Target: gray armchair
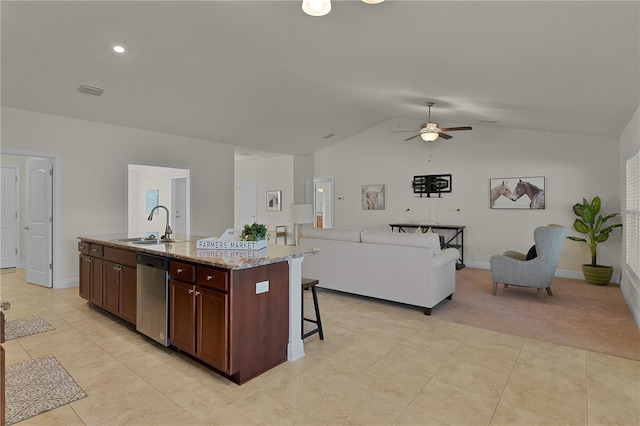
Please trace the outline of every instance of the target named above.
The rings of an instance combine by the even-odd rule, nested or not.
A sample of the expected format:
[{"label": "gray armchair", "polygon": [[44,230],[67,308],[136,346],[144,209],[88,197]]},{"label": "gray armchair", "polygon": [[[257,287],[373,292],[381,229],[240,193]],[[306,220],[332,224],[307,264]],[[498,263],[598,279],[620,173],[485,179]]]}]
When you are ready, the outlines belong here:
[{"label": "gray armchair", "polygon": [[496,295],[498,282],[504,284],[505,288],[511,285],[537,289],[539,301],[544,302],[545,296],[541,289],[546,289],[547,295],[553,295],[550,287],[555,273],[567,232],[567,228],[560,226],[543,226],[535,229],[534,236],[537,257],[530,260],[524,260],[525,254],[509,251],[502,255],[495,255],[491,257],[490,262],[492,277],[492,295]]}]

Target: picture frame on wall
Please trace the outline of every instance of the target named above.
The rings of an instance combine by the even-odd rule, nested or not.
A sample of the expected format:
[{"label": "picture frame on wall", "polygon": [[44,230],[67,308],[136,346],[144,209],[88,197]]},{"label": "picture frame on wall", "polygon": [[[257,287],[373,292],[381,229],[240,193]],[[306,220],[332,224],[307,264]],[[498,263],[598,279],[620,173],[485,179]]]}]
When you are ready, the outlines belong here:
[{"label": "picture frame on wall", "polygon": [[385,184],[378,184],[376,185],[362,185],[362,210],[385,210]]},{"label": "picture frame on wall", "polygon": [[490,178],[490,191],[489,200],[491,209],[545,209],[545,176],[538,176],[536,177],[526,177]]},{"label": "picture frame on wall", "polygon": [[266,192],[266,211],[282,211],[281,198],[281,190],[272,190]]},{"label": "picture frame on wall", "polygon": [[[146,214],[150,214],[153,208],[154,207],[158,205],[159,194],[159,190],[157,189],[149,189],[145,191],[145,208]],[[156,210],[155,214],[157,215],[158,211]]]}]

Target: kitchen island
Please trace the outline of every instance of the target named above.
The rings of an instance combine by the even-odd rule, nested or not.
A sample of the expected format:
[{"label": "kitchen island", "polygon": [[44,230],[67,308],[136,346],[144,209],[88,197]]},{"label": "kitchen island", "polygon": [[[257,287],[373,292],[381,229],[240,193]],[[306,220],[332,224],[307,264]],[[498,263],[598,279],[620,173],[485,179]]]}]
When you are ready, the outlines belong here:
[{"label": "kitchen island", "polygon": [[166,343],[204,362],[235,382],[241,384],[287,360],[293,361],[305,355],[301,335],[301,265],[305,256],[318,254],[316,249],[270,244],[264,249],[258,251],[198,249],[196,243],[200,236],[175,235],[175,242],[149,244],[126,234],[79,236],[78,249],[80,253],[80,295],[92,304],[134,325],[147,316],[141,294],[137,281],[140,277],[139,260],[150,255],[166,261],[168,276],[166,283]]}]

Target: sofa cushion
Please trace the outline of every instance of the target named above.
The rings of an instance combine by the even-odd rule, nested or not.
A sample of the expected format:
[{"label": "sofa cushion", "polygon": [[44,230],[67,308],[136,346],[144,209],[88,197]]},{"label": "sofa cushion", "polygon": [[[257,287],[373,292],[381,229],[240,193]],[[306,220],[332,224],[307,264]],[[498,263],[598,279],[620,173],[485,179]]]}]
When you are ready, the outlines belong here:
[{"label": "sofa cushion", "polygon": [[360,242],[360,230],[344,229],[338,229],[334,228],[326,229],[309,226],[305,226],[300,229],[301,234],[303,238],[309,238],[331,240],[337,240],[353,242]]},{"label": "sofa cushion", "polygon": [[437,233],[426,233],[422,234],[406,233],[379,232],[371,231],[362,231],[360,237],[361,241],[364,243],[368,243],[383,244],[405,246],[426,248],[431,249],[434,255],[440,255],[441,253],[440,241]]}]

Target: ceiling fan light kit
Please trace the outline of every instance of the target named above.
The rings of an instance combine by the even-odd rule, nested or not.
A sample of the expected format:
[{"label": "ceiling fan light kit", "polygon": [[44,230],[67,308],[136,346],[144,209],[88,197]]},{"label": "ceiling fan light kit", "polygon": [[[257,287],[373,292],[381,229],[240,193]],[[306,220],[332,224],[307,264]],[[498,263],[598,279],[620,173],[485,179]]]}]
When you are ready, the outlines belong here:
[{"label": "ceiling fan light kit", "polygon": [[[426,102],[429,109],[428,118],[428,123],[423,123],[420,127],[419,133],[408,138],[404,141],[408,141],[420,136],[422,140],[428,142],[432,142],[436,140],[440,137],[447,140],[453,137],[443,132],[449,131],[468,130],[472,130],[472,127],[468,126],[455,127],[443,128],[439,128],[438,123],[431,121],[430,110],[431,106],[433,106],[435,102]],[[397,133],[396,131],[391,133]],[[398,131],[401,132],[406,132],[404,131]]]}]

